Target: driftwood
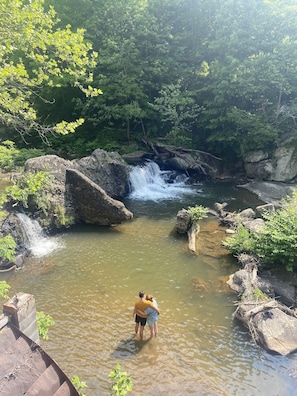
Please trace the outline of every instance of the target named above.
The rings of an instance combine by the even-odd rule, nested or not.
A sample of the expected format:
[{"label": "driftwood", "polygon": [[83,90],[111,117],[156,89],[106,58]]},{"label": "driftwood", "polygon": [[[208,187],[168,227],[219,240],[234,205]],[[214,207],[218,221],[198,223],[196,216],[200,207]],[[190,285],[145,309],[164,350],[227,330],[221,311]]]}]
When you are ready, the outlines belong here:
[{"label": "driftwood", "polygon": [[257,274],[258,265],[256,257],[245,254],[238,255],[238,261],[242,264],[243,268],[231,275],[227,283],[234,290],[238,292],[241,297],[237,303],[237,307],[234,313],[234,317],[242,322],[248,329],[255,343],[260,345],[266,350],[283,355],[287,355],[297,350],[297,317],[294,311],[287,306],[279,302],[275,297],[274,291],[268,283],[263,281]]},{"label": "driftwood", "polygon": [[187,172],[190,170],[206,176],[216,177],[222,173],[222,160],[219,158],[209,153],[203,151],[163,144],[153,143],[145,139],[141,140],[150,150],[154,156],[154,160],[163,166],[168,168]]},{"label": "driftwood", "polygon": [[193,253],[197,252],[196,251],[196,238],[200,230],[200,228],[199,224],[195,221],[194,221],[191,226],[187,232],[188,238],[188,242],[189,250]]}]

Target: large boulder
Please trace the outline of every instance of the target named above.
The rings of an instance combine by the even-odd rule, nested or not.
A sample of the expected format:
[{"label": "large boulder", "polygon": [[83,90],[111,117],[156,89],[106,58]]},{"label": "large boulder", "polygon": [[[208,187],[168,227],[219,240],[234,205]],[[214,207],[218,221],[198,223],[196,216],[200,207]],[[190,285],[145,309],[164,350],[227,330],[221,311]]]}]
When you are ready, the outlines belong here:
[{"label": "large boulder", "polygon": [[267,152],[257,151],[251,153],[244,158],[244,165],[247,177],[253,179],[280,182],[291,182],[297,178],[297,149],[295,144],[286,144],[275,149],[270,156]]},{"label": "large boulder", "polygon": [[[66,191],[65,187],[66,177],[66,169],[72,169],[76,167],[75,163],[71,161],[66,160],[55,155],[47,155],[29,159],[26,161],[24,171],[27,172],[36,172],[41,171],[46,172],[53,176],[52,182],[47,186],[45,190],[49,207],[54,208],[62,207],[65,214],[69,214],[72,212],[71,205],[66,198]],[[45,226],[44,218],[48,216],[39,212],[39,216],[42,217],[41,221]],[[38,208],[34,207],[30,207],[30,212],[38,212]],[[48,224],[49,228],[55,219],[49,220]],[[49,213],[49,218],[51,215]]]},{"label": "large boulder", "polygon": [[260,342],[266,350],[283,355],[287,355],[296,351],[297,349],[297,318],[294,314],[290,315],[278,307],[267,309],[260,312],[253,316],[253,325],[256,330]]},{"label": "large boulder", "polygon": [[130,173],[130,167],[117,152],[107,152],[97,148],[90,156],[82,158],[78,160],[74,160],[75,167],[95,183],[105,190],[107,194],[114,198],[122,198],[128,193],[128,184]]},{"label": "large boulder", "polygon": [[278,206],[281,199],[282,199],[289,195],[293,195],[291,193],[297,189],[297,183],[288,184],[276,182],[258,181],[254,180],[242,185],[237,186],[243,188],[244,188],[257,195],[259,199],[266,203],[269,203]]},{"label": "large boulder", "polygon": [[78,221],[100,225],[112,225],[121,223],[132,218],[133,214],[128,210],[126,208],[123,203],[114,199],[107,195],[105,191],[99,186],[93,182],[79,171],[72,169],[68,169],[66,172],[66,181],[67,187],[71,196],[75,212],[75,216]]},{"label": "large boulder", "polygon": [[[43,226],[49,229],[64,227],[79,221],[84,221],[87,223],[107,225],[112,224],[117,224],[124,220],[131,218],[131,213],[125,208],[123,204],[113,198],[123,197],[127,192],[130,168],[121,158],[118,153],[109,153],[99,149],[93,152],[91,156],[76,160],[69,161],[54,155],[50,155],[29,159],[25,165],[25,172],[32,172],[43,171],[53,175],[53,181],[44,190],[48,207],[47,211],[40,211],[34,204],[29,207],[30,210]],[[66,183],[66,174],[68,170],[79,171],[71,178],[67,177]],[[82,191],[88,191],[88,195],[82,193]],[[92,211],[91,205],[95,205]],[[77,192],[81,189],[81,193]],[[96,199],[92,198],[96,195]]]}]

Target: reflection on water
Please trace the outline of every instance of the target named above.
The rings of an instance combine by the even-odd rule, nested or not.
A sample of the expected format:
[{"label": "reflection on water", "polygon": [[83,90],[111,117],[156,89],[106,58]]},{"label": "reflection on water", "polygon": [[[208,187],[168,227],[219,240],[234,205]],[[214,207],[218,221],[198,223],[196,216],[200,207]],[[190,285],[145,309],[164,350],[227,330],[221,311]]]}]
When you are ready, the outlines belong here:
[{"label": "reflection on water", "polygon": [[[77,375],[90,386],[85,391],[85,395],[108,395],[110,383],[108,375],[117,363],[133,377],[133,395],[293,395],[296,390],[295,374],[297,369],[295,356],[288,357],[272,356],[256,348],[248,334],[232,320],[234,295],[225,288],[224,278],[238,267],[220,244],[225,232],[212,217],[202,221],[197,256],[188,253],[186,237],[173,233],[176,211],[182,207],[180,203],[162,203],[162,210],[156,211],[156,203],[141,206],[130,201],[129,205],[136,215],[133,221],[112,228],[85,226],[76,227],[59,236],[63,248],[42,259],[30,258],[22,272],[1,274],[12,286],[11,294],[21,290],[35,295],[38,309],[51,314],[57,324],[50,330],[50,340],[41,344],[69,376]],[[133,305],[141,288],[155,296],[161,309],[158,338],[142,341],[134,337]],[[197,204],[192,200],[189,205]],[[147,328],[146,337],[150,334]]]}]

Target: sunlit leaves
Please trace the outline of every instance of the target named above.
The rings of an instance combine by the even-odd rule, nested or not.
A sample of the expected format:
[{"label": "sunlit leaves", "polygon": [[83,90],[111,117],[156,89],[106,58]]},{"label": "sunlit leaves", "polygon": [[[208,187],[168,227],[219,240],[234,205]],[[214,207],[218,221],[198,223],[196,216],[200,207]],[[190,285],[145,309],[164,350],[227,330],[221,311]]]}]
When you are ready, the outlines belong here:
[{"label": "sunlit leaves", "polygon": [[[74,123],[67,127],[67,123],[60,124],[55,128],[51,126],[43,127],[38,120],[38,116],[35,106],[36,98],[42,99],[40,95],[44,86],[58,87],[64,84],[71,84],[80,88],[88,96],[94,96],[100,94],[100,90],[92,88],[90,84],[93,78],[92,71],[96,64],[97,54],[92,51],[91,44],[84,41],[84,29],[78,29],[74,33],[69,25],[55,30],[54,26],[58,22],[55,12],[51,6],[46,12],[43,7],[44,0],[21,1],[9,0],[3,0],[0,5],[0,123],[12,126],[23,135],[35,129],[45,139],[48,132],[55,131],[62,132],[62,125],[65,126],[62,133],[67,133],[75,127]],[[80,125],[82,120],[78,120],[76,125]]]}]

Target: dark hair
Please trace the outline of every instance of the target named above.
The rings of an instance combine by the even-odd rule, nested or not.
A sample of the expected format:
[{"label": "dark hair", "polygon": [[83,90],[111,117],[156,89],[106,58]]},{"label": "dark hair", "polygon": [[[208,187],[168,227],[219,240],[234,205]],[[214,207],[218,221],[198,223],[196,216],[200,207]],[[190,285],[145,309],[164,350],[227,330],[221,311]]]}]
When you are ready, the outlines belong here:
[{"label": "dark hair", "polygon": [[139,292],[139,297],[142,298],[144,297],[145,293],[142,291]]}]

